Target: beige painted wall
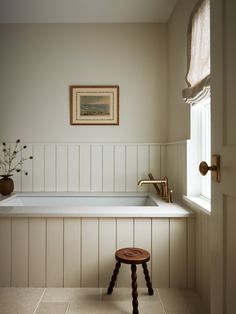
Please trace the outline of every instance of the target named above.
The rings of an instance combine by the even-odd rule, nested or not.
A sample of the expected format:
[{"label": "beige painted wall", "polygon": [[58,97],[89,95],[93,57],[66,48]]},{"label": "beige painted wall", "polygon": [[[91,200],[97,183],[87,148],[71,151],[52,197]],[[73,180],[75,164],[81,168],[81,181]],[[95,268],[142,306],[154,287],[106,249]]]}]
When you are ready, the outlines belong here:
[{"label": "beige painted wall", "polygon": [[[0,140],[13,141],[18,137],[27,142],[162,142],[166,140],[167,74],[167,24],[161,24],[17,24],[1,24],[0,29],[0,69]],[[97,85],[116,84],[120,86],[120,126],[69,126],[69,85],[88,84]]]},{"label": "beige painted wall", "polygon": [[189,106],[182,100],[182,90],[186,85],[185,79],[187,62],[187,31],[190,15],[193,8],[197,1],[198,0],[180,0],[177,4],[168,23],[168,49],[169,53],[168,68],[168,138],[170,142],[188,139],[190,136],[190,113]]}]

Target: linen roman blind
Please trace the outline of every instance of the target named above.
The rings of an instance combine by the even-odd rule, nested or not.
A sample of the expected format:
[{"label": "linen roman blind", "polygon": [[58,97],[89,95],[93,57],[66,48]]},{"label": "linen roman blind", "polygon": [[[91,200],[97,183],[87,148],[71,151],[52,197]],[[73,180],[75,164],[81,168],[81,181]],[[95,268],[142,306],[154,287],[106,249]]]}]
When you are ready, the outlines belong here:
[{"label": "linen roman blind", "polygon": [[193,104],[207,97],[209,97],[210,93],[210,0],[200,0],[196,5],[191,15],[187,35],[187,73],[185,79],[188,86],[187,88],[183,89],[182,93],[184,100],[188,103]]}]

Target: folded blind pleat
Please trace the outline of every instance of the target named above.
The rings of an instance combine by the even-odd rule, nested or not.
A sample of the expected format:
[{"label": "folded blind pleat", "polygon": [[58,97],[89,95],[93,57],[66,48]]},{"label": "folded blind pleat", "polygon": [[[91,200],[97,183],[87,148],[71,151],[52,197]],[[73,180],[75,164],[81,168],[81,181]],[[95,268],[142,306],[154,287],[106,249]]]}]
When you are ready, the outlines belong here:
[{"label": "folded blind pleat", "polygon": [[191,15],[188,29],[187,40],[187,67],[186,82],[188,87],[183,89],[182,94],[185,101],[189,103],[196,102],[208,96],[210,92],[210,0],[200,0],[195,7]]}]

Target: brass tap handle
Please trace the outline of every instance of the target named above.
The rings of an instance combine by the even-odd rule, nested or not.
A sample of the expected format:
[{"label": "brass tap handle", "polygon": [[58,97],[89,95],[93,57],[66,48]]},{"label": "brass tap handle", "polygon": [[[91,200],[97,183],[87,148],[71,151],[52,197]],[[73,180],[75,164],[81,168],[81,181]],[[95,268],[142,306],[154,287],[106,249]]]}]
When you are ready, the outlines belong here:
[{"label": "brass tap handle", "polygon": [[173,191],[174,190],[170,189],[168,191],[168,202],[173,203],[173,198],[172,197]]},{"label": "brass tap handle", "polygon": [[[161,192],[157,184],[154,184],[154,187],[159,195],[161,194]],[[152,174],[150,172],[148,175],[151,180],[155,180]]]}]

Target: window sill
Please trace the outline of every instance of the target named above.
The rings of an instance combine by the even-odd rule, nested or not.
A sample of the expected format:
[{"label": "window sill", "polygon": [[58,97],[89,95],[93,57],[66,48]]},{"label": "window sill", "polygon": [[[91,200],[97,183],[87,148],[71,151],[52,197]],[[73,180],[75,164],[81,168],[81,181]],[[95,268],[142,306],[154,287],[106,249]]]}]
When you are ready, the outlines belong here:
[{"label": "window sill", "polygon": [[188,205],[192,209],[198,211],[203,212],[209,215],[211,214],[211,202],[200,196],[187,196],[183,195],[183,199],[184,203]]}]

